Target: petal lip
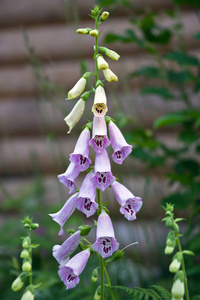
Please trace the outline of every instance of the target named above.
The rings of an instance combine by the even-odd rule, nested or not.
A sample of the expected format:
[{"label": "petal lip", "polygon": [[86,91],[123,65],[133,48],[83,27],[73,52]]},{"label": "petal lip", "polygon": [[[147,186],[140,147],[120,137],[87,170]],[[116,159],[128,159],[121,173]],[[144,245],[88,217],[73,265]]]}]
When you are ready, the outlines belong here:
[{"label": "petal lip", "polygon": [[70,194],[74,193],[76,190],[76,185],[75,181],[77,178],[80,172],[80,170],[79,166],[71,162],[68,167],[65,173],[61,174],[57,176],[60,182],[62,183],[70,190],[69,193]]}]

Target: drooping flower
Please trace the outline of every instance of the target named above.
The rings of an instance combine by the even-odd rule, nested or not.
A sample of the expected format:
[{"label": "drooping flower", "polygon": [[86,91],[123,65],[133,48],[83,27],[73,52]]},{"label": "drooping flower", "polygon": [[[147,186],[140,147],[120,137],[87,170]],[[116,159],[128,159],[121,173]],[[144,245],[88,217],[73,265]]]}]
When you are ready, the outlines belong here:
[{"label": "drooping flower", "polygon": [[34,285],[29,285],[25,290],[23,295],[21,299],[22,300],[34,300],[34,295],[35,289]]},{"label": "drooping flower", "polygon": [[58,273],[61,279],[66,286],[66,289],[70,289],[75,287],[79,282],[80,281],[79,276],[81,274],[85,267],[89,258],[90,254],[90,250],[88,249],[87,249],[80,252],[70,259],[64,266],[62,265],[59,266],[59,270]]},{"label": "drooping flower", "polygon": [[104,71],[103,69],[103,73],[105,78],[108,82],[113,82],[118,81],[118,77],[109,69],[105,69]]},{"label": "drooping flower", "polygon": [[183,298],[184,294],[185,294],[184,279],[184,274],[182,270],[178,271],[175,275],[174,280],[171,291],[172,295],[172,297],[176,299],[180,299]]},{"label": "drooping flower", "polygon": [[76,33],[78,33],[82,35],[90,34],[88,33],[93,29],[89,28],[80,28],[76,30]]},{"label": "drooping flower", "polygon": [[58,261],[59,264],[64,265],[66,264],[69,259],[69,256],[75,251],[79,244],[81,240],[80,230],[79,230],[73,234],[68,238],[66,239],[62,245],[55,245],[53,248],[53,254],[54,258]]},{"label": "drooping flower", "polygon": [[106,123],[104,117],[98,117],[94,115],[93,122],[92,134],[92,138],[89,143],[92,147],[96,153],[100,153],[104,151],[104,150],[110,143],[109,139],[107,137],[107,130]]},{"label": "drooping flower", "polygon": [[136,214],[140,209],[142,205],[142,201],[140,197],[136,197],[123,185],[116,181],[111,185],[115,196],[118,202],[121,206],[120,211],[124,216],[126,218],[130,221],[136,219]]},{"label": "drooping flower", "polygon": [[109,65],[104,58],[100,55],[98,55],[97,60],[98,69],[103,70],[110,68],[109,67]]},{"label": "drooping flower", "polygon": [[108,17],[109,16],[109,12],[105,11],[101,14],[101,15],[99,19],[101,23],[102,22],[105,21]]},{"label": "drooping flower", "polygon": [[80,135],[75,146],[73,153],[70,154],[70,161],[79,166],[80,171],[84,171],[88,168],[91,163],[91,161],[89,158],[89,154],[90,148],[89,144],[90,136],[90,132],[88,128],[86,126],[85,128]]},{"label": "drooping flower", "polygon": [[102,53],[106,55],[110,58],[116,61],[120,58],[120,55],[116,52],[105,47],[99,47],[99,49]]},{"label": "drooping flower", "polygon": [[173,273],[176,273],[180,268],[182,261],[182,254],[181,252],[177,252],[174,256],[171,263],[169,267],[169,271]]},{"label": "drooping flower", "polygon": [[75,209],[74,201],[77,199],[78,193],[72,195],[66,202],[62,208],[57,213],[49,214],[55,222],[57,222],[60,226],[60,230],[58,234],[61,235],[64,233],[63,226],[64,224],[73,213]]},{"label": "drooping flower", "polygon": [[84,213],[85,213],[87,217],[89,217],[95,213],[98,207],[98,205],[95,201],[96,191],[96,184],[90,180],[92,179],[90,178],[94,177],[94,172],[92,171],[89,172],[91,173],[88,173],[83,181],[77,198],[75,202],[75,207]]},{"label": "drooping flower", "polygon": [[83,90],[84,91],[86,84],[88,77],[89,79],[90,73],[91,72],[86,72],[78,81],[74,86],[68,93],[68,98],[66,98],[70,100],[75,98],[82,94]]},{"label": "drooping flower", "polygon": [[96,117],[101,116],[103,117],[106,113],[108,109],[107,108],[107,102],[106,95],[104,89],[101,85],[98,85],[95,92],[94,102],[93,104],[92,111]]},{"label": "drooping flower", "polygon": [[94,29],[89,32],[90,36],[94,37],[98,37],[100,33],[97,29]]},{"label": "drooping flower", "polygon": [[109,125],[109,133],[112,149],[113,147],[114,152],[112,156],[113,159],[116,163],[121,164],[122,164],[123,160],[130,154],[132,150],[132,146],[127,143],[123,135],[119,129],[114,123],[115,122],[110,121],[108,127]]},{"label": "drooping flower", "polygon": [[119,243],[116,241],[113,227],[112,222],[110,218],[107,213],[103,210],[102,211],[98,218],[97,222],[97,226],[96,241],[93,245],[93,249],[97,252],[104,258],[112,255],[119,247]]},{"label": "drooping flower", "polygon": [[112,175],[110,162],[109,157],[106,150],[105,150],[101,153],[96,153],[94,168],[94,172],[95,174],[91,179],[92,182],[94,182],[97,188],[103,191],[114,182],[116,178]]},{"label": "drooping flower", "polygon": [[18,291],[23,287],[24,283],[25,282],[27,277],[26,274],[27,273],[21,273],[13,282],[11,286],[11,289],[16,292],[17,291]]},{"label": "drooping flower", "polygon": [[70,113],[64,119],[66,123],[69,127],[69,131],[66,133],[70,133],[71,131],[78,122],[83,114],[85,107],[85,102],[81,97],[78,102],[75,105]]},{"label": "drooping flower", "polygon": [[58,177],[59,181],[65,185],[69,190],[69,194],[71,194],[75,192],[76,190],[76,186],[75,181],[77,178],[80,172],[80,170],[79,166],[71,162],[68,167],[65,173],[58,175]]}]

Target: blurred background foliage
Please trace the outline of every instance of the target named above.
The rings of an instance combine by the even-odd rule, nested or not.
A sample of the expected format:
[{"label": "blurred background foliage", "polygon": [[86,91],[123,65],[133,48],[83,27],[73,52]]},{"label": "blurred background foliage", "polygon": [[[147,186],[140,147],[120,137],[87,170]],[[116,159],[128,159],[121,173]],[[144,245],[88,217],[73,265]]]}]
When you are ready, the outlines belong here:
[{"label": "blurred background foliage", "polygon": [[[200,168],[199,160],[200,148],[200,107],[199,102],[200,80],[200,61],[198,55],[188,52],[184,37],[184,27],[182,21],[182,9],[193,9],[200,23],[200,4],[198,0],[173,0],[173,8],[156,12],[149,6],[144,9],[138,8],[134,1],[124,0],[98,0],[99,4],[112,15],[123,8],[130,26],[121,34],[111,31],[104,36],[105,46],[112,48],[115,43],[128,44],[134,44],[140,53],[147,53],[151,58],[152,63],[132,70],[124,80],[133,84],[142,77],[145,83],[140,89],[141,97],[156,96],[161,103],[178,103],[176,111],[169,112],[155,119],[149,128],[136,124],[135,120],[120,110],[114,111],[114,118],[119,127],[124,130],[127,141],[134,146],[131,155],[132,160],[139,161],[151,172],[162,172],[168,183],[168,194],[160,198],[160,206],[167,202],[175,205],[175,214],[188,218],[181,228],[184,233],[183,248],[193,251],[197,256],[193,257],[185,257],[189,288],[191,296],[199,294],[200,268]],[[8,220],[4,219],[0,228],[0,275],[1,299],[20,299],[20,291],[17,295],[10,290],[11,283],[19,271],[20,265],[19,255],[21,248],[20,236],[24,235],[22,226],[19,221],[27,214],[41,225],[33,234],[33,242],[41,245],[33,251],[33,264],[35,283],[42,281],[41,287],[37,290],[36,299],[90,299],[94,293],[97,285],[91,282],[90,278],[93,268],[98,265],[98,261],[93,258],[84,272],[78,287],[67,292],[57,276],[57,264],[51,254],[52,246],[56,243],[61,243],[62,239],[57,236],[58,226],[49,218],[48,213],[57,211],[66,200],[66,194],[60,193],[59,201],[51,203],[44,201],[44,196],[46,187],[39,167],[39,163],[33,152],[34,181],[14,196],[10,196],[4,185],[1,183],[1,191],[6,198],[1,204],[1,213],[9,216]],[[158,236],[152,240],[147,229],[145,217],[140,221],[140,226],[143,231],[148,251],[146,257],[140,253],[140,246],[129,250],[122,261],[111,264],[109,268],[112,284],[118,285],[147,287],[153,284],[159,284],[170,290],[173,277],[167,269],[171,259],[164,255],[164,239]],[[24,32],[24,39],[33,73],[37,82],[39,91],[38,104],[45,98],[51,103],[52,99],[59,96],[65,98],[67,90],[53,84],[45,74],[41,60],[37,56],[29,41],[29,36]],[[175,134],[177,143],[175,147],[158,138],[160,130]],[[74,227],[86,221],[83,215],[75,214],[70,219],[67,226]],[[58,142],[54,133],[47,126],[46,135],[46,143],[52,140]],[[167,25],[162,24],[162,18],[165,14],[174,21]],[[64,167],[68,167],[64,149],[60,158]],[[197,27],[196,33],[192,38],[200,43],[200,31]],[[161,222],[162,214],[155,216],[158,226],[164,226]],[[116,293],[116,299],[123,299],[123,294]],[[82,71],[88,66],[83,61],[81,65]],[[77,23],[78,11],[73,13]],[[63,9],[68,1],[62,1]],[[176,39],[176,47],[171,46]],[[129,175],[135,174],[134,169]],[[155,230],[150,226],[150,231]],[[55,108],[57,103],[53,102]]]}]

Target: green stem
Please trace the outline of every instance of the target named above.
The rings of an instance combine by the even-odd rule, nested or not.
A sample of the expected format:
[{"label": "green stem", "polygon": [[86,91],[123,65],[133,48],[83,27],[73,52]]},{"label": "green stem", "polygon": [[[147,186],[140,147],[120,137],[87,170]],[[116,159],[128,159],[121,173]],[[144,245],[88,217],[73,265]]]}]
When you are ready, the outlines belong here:
[{"label": "green stem", "polygon": [[110,292],[112,300],[115,300],[114,294],[113,293],[111,284],[110,279],[105,266],[104,267],[104,271],[107,279],[108,285]]},{"label": "green stem", "polygon": [[32,254],[31,239],[31,231],[32,230],[28,229],[28,234],[30,241],[29,251],[29,255],[31,263],[31,270],[29,276],[29,282],[31,286],[33,282],[32,277]]},{"label": "green stem", "polygon": [[102,256],[100,256],[100,263],[101,277],[101,300],[104,300],[104,262]]},{"label": "green stem", "polygon": [[[190,300],[188,287],[186,273],[185,269],[184,256],[182,259],[182,270],[184,274],[184,281],[185,289],[186,299],[189,300]],[[182,249],[179,237],[179,236],[176,232],[177,244],[180,252],[182,253]]]},{"label": "green stem", "polygon": [[[98,48],[98,37],[99,36],[95,37],[95,63],[96,71],[95,76],[96,82],[97,84],[98,78],[98,66],[97,62]],[[96,17],[95,24],[95,29],[99,30],[98,29],[98,22]],[[95,88],[96,86],[96,85],[95,83]]]}]

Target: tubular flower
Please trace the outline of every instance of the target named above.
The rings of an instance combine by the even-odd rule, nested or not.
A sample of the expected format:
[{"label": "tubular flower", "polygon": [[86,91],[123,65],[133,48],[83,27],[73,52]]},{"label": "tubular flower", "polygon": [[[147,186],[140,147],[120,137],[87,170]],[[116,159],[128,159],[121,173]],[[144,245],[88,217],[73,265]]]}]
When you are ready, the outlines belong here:
[{"label": "tubular flower", "polygon": [[112,147],[114,152],[112,156],[113,159],[116,163],[121,164],[122,164],[123,160],[130,154],[132,150],[132,146],[127,143],[124,137],[118,127],[111,121],[109,123],[109,133],[111,144]]},{"label": "tubular flower", "polygon": [[93,249],[97,252],[104,258],[112,255],[119,247],[119,243],[116,241],[114,232],[111,220],[107,213],[103,210],[102,211],[99,217],[98,216],[97,226],[96,241],[93,245]]},{"label": "tubular flower", "polygon": [[96,191],[96,187],[95,183],[91,181],[91,178],[94,177],[94,173],[93,171],[89,171],[91,172],[87,174],[80,188],[80,190],[77,198],[75,202],[75,203],[76,208],[85,213],[87,217],[89,217],[95,213],[98,207],[98,205],[95,201]]},{"label": "tubular flower", "polygon": [[82,251],[77,254],[67,262],[64,266],[62,265],[59,266],[59,270],[58,273],[61,279],[66,286],[66,289],[70,289],[75,287],[79,282],[80,281],[79,276],[81,274],[85,267],[89,258],[90,254],[90,250],[89,249],[85,249],[87,250]]},{"label": "tubular flower", "polygon": [[180,299],[183,298],[184,294],[185,294],[184,279],[184,275],[182,270],[180,271],[178,271],[175,275],[174,280],[171,291],[172,295],[172,297],[176,299]]},{"label": "tubular flower", "polygon": [[96,89],[92,111],[96,117],[101,116],[103,117],[106,113],[108,109],[107,108],[107,102],[106,95],[104,89],[100,84]]},{"label": "tubular flower", "polygon": [[64,224],[73,213],[75,209],[74,201],[77,199],[78,193],[72,195],[67,201],[61,209],[57,213],[49,214],[55,222],[57,222],[60,226],[60,230],[58,234],[61,235],[64,233],[63,226]]},{"label": "tubular flower", "polygon": [[116,181],[111,185],[111,186],[118,202],[121,206],[120,211],[124,216],[126,218],[130,221],[135,220],[136,218],[136,214],[140,209],[142,205],[142,201],[140,197],[136,197],[123,185]]},{"label": "tubular flower", "polygon": [[94,169],[95,177],[94,175],[91,179],[91,181],[95,183],[96,187],[97,188],[103,191],[114,182],[116,178],[112,175],[110,161],[109,162],[109,157],[106,150],[105,150],[101,153],[96,153]]},{"label": "tubular flower", "polygon": [[99,47],[99,49],[102,53],[106,55],[110,58],[116,61],[118,61],[118,60],[120,57],[120,55],[116,52],[105,47]]},{"label": "tubular flower", "polygon": [[87,81],[90,75],[90,72],[86,72],[78,81],[75,85],[68,93],[68,98],[66,98],[70,100],[75,98],[82,94],[83,90],[84,91],[86,84]]},{"label": "tubular flower", "polygon": [[109,69],[105,69],[104,71],[103,69],[103,73],[105,78],[108,82],[113,82],[118,81],[118,77]]},{"label": "tubular flower", "polygon": [[98,69],[103,70],[110,68],[109,67],[109,65],[101,55],[98,55],[97,59]]},{"label": "tubular flower", "polygon": [[76,249],[81,241],[80,230],[79,230],[73,234],[67,239],[65,241],[62,245],[55,245],[53,248],[53,254],[54,258],[58,261],[58,263],[62,265],[66,264],[69,259],[69,257]]},{"label": "tubular flower", "polygon": [[69,194],[71,194],[75,192],[76,190],[76,186],[75,181],[77,178],[80,172],[80,170],[79,166],[71,162],[68,167],[65,173],[61,174],[57,176],[60,182],[64,184],[69,190]]},{"label": "tubular flower", "polygon": [[88,33],[93,29],[89,28],[80,28],[76,30],[76,33],[78,33],[82,35],[90,34]]},{"label": "tubular flower", "polygon": [[75,146],[74,151],[71,155],[70,153],[70,161],[72,162],[79,167],[80,171],[84,171],[88,168],[91,163],[91,161],[88,156],[89,156],[90,147],[89,144],[90,136],[90,132],[88,128],[86,127],[82,132],[79,137]]},{"label": "tubular flower", "polygon": [[92,138],[89,143],[92,147],[96,153],[102,153],[107,146],[110,145],[110,142],[107,137],[107,130],[106,123],[104,117],[100,117],[94,116],[93,120],[92,137]]},{"label": "tubular flower", "polygon": [[84,111],[85,107],[85,102],[81,97],[78,102],[75,105],[70,113],[65,117],[65,121],[69,127],[69,131],[66,133],[70,133],[72,129],[73,129],[80,119]]}]

